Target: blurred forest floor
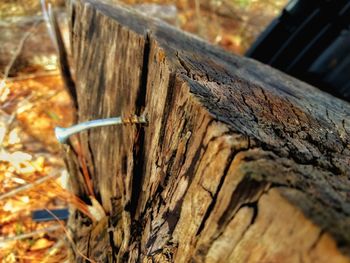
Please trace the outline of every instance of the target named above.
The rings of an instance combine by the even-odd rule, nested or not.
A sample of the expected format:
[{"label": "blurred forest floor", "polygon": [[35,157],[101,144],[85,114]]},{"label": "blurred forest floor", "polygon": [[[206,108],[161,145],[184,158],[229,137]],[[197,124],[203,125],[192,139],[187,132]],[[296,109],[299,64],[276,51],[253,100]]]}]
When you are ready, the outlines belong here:
[{"label": "blurred forest floor", "polygon": [[[64,228],[64,222],[53,221],[47,222],[34,222],[31,217],[32,211],[42,209],[65,208],[70,194],[65,188],[67,174],[60,153],[60,149],[53,132],[54,126],[68,126],[72,124],[73,114],[71,103],[65,91],[57,66],[57,56],[41,15],[40,1],[34,0],[1,0],[0,5],[0,179],[0,262],[64,262],[67,255],[65,248],[69,241]],[[132,5],[146,15],[162,19],[178,27],[195,34],[234,53],[243,54],[259,34],[279,13],[287,1],[283,0],[202,0],[195,1],[179,0],[175,1],[167,0],[143,1],[125,0],[124,3]],[[65,19],[63,0],[51,1],[59,11],[61,30],[68,44],[68,31]],[[117,2],[110,0],[106,2]]]}]

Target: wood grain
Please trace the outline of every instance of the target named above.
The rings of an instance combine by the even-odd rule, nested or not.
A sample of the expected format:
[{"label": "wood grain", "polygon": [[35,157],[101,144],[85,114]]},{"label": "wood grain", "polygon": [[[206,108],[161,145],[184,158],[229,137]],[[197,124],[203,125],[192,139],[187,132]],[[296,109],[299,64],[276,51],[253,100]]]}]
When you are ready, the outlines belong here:
[{"label": "wood grain", "polygon": [[[148,126],[105,127],[80,134],[80,143],[94,186],[95,194],[109,216],[102,231],[100,224],[92,224],[75,210],[70,220],[76,243],[85,248],[86,255],[97,261],[124,262],[350,262],[350,131],[350,105],[319,90],[260,63],[227,53],[200,40],[158,21],[147,18],[123,6],[113,6],[90,0],[70,1],[69,6],[72,44],[75,66],[79,121],[122,115],[146,114],[149,122]],[[76,186],[82,170],[78,162],[73,162],[69,169],[72,173],[72,183],[77,195],[87,197],[84,187]],[[73,260],[80,263],[84,260],[76,253],[72,253]],[[84,235],[78,231],[82,225],[89,229]]]}]

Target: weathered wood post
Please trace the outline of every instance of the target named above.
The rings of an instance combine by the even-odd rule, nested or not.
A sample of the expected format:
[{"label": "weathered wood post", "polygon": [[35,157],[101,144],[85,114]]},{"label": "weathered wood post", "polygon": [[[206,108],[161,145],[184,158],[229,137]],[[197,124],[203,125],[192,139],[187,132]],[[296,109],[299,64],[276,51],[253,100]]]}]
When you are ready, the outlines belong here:
[{"label": "weathered wood post", "polygon": [[90,130],[80,134],[81,151],[85,164],[81,162],[74,150],[67,151],[67,156],[73,192],[87,201],[87,187],[81,184],[83,171],[87,169],[93,183],[94,194],[107,213],[107,217],[94,224],[77,211],[71,216],[70,223],[76,245],[71,259],[76,262],[85,261],[81,253],[96,262],[337,262],[350,262],[350,105],[269,67],[248,59],[229,54],[198,39],[158,21],[152,20],[121,6],[114,6],[91,0],[71,1],[69,7],[79,121],[118,116],[147,115],[148,125],[113,126]]}]

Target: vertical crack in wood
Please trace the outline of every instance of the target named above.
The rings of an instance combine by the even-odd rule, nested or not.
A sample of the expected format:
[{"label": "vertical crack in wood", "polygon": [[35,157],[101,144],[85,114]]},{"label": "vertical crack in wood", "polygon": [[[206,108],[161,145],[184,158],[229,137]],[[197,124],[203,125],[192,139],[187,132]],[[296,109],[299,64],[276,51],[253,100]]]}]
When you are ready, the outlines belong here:
[{"label": "vertical crack in wood", "polygon": [[111,245],[111,258],[113,263],[117,262],[116,256],[118,252],[118,250],[115,246],[114,238],[112,228],[113,230],[113,223],[111,218],[109,218],[108,223],[108,229],[107,231],[109,236],[109,240]]},{"label": "vertical crack in wood", "polygon": [[219,195],[221,188],[222,187],[229,170],[230,166],[230,165],[232,162],[237,153],[234,150],[228,158],[225,167],[225,169],[218,185],[217,190],[214,195],[212,200],[209,206],[197,231],[196,236],[200,235],[205,226],[205,224],[211,214],[212,211],[216,203],[218,195]]},{"label": "vertical crack in wood", "polygon": [[[134,233],[136,228],[132,227],[136,225],[134,221],[139,201],[140,195],[142,189],[142,185],[144,174],[144,167],[145,155],[144,150],[145,128],[142,126],[138,126],[135,134],[136,134],[132,150],[134,163],[132,174],[132,180],[131,197],[129,202],[124,209],[130,213],[131,222],[130,229],[130,233]],[[150,34],[151,33],[147,32],[144,38],[143,63],[142,68],[142,72],[140,78],[140,85],[138,90],[135,108],[135,112],[138,116],[142,115],[145,108],[146,102],[147,87],[149,66],[151,44],[150,43]],[[129,244],[135,242],[134,237],[140,237],[139,231],[143,231],[136,226],[137,234],[133,234],[133,238],[129,239]],[[125,251],[122,257],[127,259],[129,256],[129,251]],[[136,242],[135,244],[140,245],[140,242]]]},{"label": "vertical crack in wood", "polygon": [[[176,82],[176,74],[174,73],[170,73],[168,87],[167,93],[166,94],[165,103],[169,105],[173,101],[174,93]],[[164,142],[164,140],[166,129],[166,121],[168,120],[170,113],[170,111],[165,109],[163,115],[162,113],[161,127],[159,131],[159,134],[158,147],[161,148]]]},{"label": "vertical crack in wood", "polygon": [[101,204],[102,204],[102,199],[101,194],[99,190],[98,184],[96,181],[96,174],[97,174],[95,162],[95,156],[91,143],[91,130],[86,132],[88,132],[88,134],[87,139],[88,137],[87,144],[88,148],[90,157],[91,159],[92,166],[88,165],[89,175],[90,173],[90,179],[92,180],[93,188],[96,200]]},{"label": "vertical crack in wood", "polygon": [[[133,219],[135,215],[138,204],[142,183],[143,174],[144,158],[144,143],[145,131],[143,126],[139,126],[136,133],[137,135],[133,149],[133,158],[135,162],[133,169],[132,188],[131,201],[129,209],[131,218]],[[145,42],[144,46],[143,59],[142,73],[140,79],[140,86],[138,92],[136,103],[136,114],[141,115],[145,107],[146,91],[147,87],[148,75],[148,66],[150,54],[150,37],[148,32],[145,37]]]}]

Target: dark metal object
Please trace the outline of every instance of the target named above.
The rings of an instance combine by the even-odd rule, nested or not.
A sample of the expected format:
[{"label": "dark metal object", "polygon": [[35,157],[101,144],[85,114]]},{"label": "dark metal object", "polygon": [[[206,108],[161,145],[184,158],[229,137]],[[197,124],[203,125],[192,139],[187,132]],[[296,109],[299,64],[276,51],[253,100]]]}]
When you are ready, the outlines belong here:
[{"label": "dark metal object", "polygon": [[292,0],[285,8],[280,16],[274,21],[270,25],[260,37],[256,41],[247,53],[247,56],[253,58],[270,65],[298,78],[338,96],[350,101],[350,88],[349,86],[350,76],[349,72],[350,62],[350,0]]},{"label": "dark metal object", "polygon": [[[46,210],[36,210],[32,212],[32,217],[33,221],[39,222],[46,221],[50,221],[59,219],[60,220],[67,220],[69,216],[69,212],[67,208],[63,208],[65,209],[54,209],[49,211],[53,214],[51,214]],[[51,215],[54,214],[55,216]]]}]

